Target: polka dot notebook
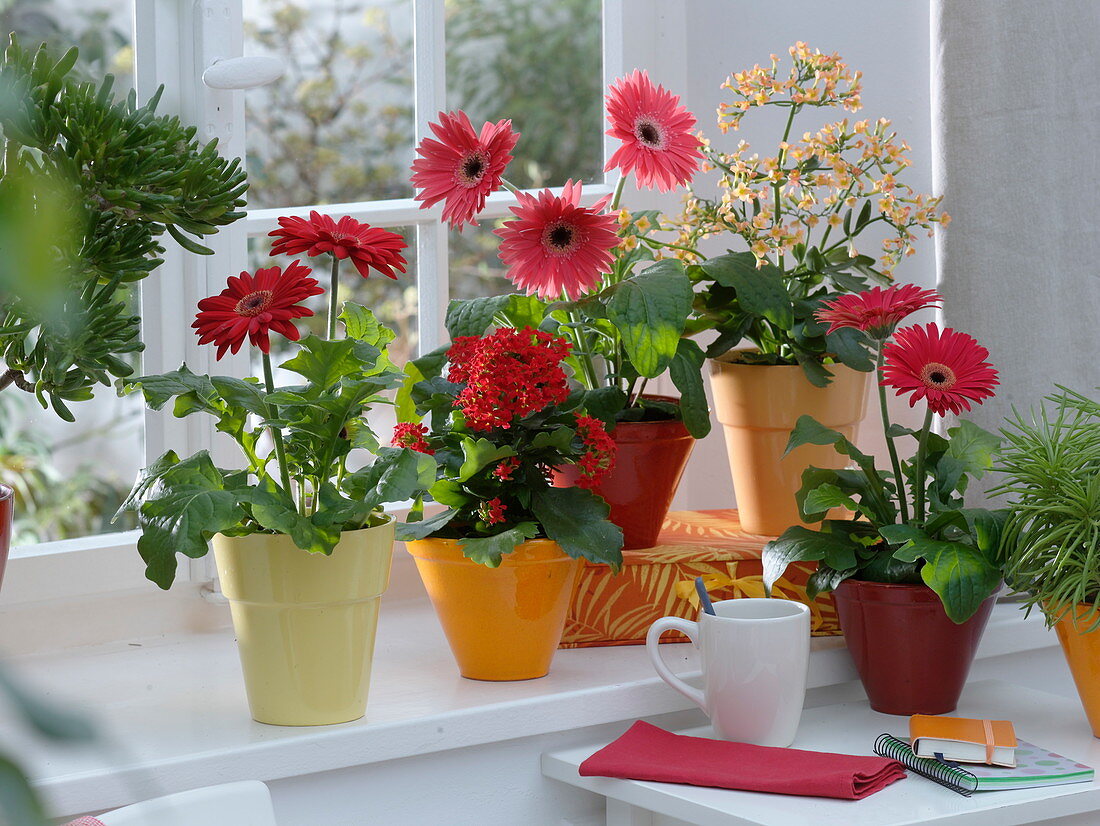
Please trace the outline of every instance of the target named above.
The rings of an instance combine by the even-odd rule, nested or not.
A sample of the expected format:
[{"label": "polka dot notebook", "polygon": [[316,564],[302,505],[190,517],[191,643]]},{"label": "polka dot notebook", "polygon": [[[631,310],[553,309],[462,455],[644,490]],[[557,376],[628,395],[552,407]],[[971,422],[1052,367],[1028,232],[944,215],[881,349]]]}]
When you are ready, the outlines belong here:
[{"label": "polka dot notebook", "polygon": [[1092,781],[1095,775],[1092,768],[1061,755],[1022,740],[1017,741],[1016,768],[969,764],[964,767],[957,763],[943,763],[934,759],[916,756],[906,741],[884,734],[876,740],[875,751],[879,755],[897,760],[914,772],[967,796],[973,792],[1031,788]]}]

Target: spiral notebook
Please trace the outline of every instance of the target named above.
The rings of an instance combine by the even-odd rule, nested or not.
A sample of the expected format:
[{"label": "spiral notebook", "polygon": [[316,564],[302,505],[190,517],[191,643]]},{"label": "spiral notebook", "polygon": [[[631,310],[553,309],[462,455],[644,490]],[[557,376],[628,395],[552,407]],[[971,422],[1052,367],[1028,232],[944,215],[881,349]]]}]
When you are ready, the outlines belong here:
[{"label": "spiral notebook", "polygon": [[1022,740],[1017,740],[1016,767],[1008,768],[997,766],[968,764],[965,768],[957,764],[916,756],[907,742],[888,734],[882,734],[876,740],[874,750],[878,755],[899,761],[910,770],[965,796],[970,796],[973,792],[1031,788],[1093,781],[1094,774],[1093,768]]}]

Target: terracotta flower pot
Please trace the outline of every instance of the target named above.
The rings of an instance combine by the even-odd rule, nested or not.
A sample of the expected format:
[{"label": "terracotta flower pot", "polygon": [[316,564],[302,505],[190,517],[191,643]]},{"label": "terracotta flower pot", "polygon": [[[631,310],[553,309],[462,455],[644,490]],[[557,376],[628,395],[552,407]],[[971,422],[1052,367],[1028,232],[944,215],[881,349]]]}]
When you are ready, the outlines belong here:
[{"label": "terracotta flower pot", "polygon": [[[653,548],[656,544],[657,538],[670,507],[695,442],[681,421],[619,422],[610,434],[617,447],[614,468],[593,490],[610,505],[610,521],[622,528],[624,535],[624,550]],[[566,466],[554,472],[553,485],[565,488],[574,485],[581,472],[576,466]],[[679,400],[669,396],[646,395],[647,399],[674,402]]]},{"label": "terracotta flower pot", "polygon": [[9,486],[0,484],[0,586],[2,586],[3,578],[9,551],[12,527],[14,499],[14,490]]},{"label": "terracotta flower pot", "polygon": [[960,625],[949,619],[938,596],[926,585],[894,585],[850,579],[841,583],[833,593],[841,628],[873,710],[889,714],[944,714],[955,710],[995,600],[995,594],[986,599],[972,617]]},{"label": "terracotta flower pot", "polygon": [[256,534],[238,537],[215,536],[212,542],[222,589],[229,600],[251,714],[258,722],[288,726],[323,725],[356,720],[365,714],[380,599],[388,585],[394,541],[394,520],[391,516],[385,524],[344,533],[330,557],[301,550],[286,535]]},{"label": "terracotta flower pot", "polygon": [[835,452],[832,446],[804,445],[783,456],[791,431],[801,415],[808,415],[854,441],[857,424],[862,420],[871,373],[861,373],[839,364],[829,367],[835,378],[826,388],[812,386],[798,365],[747,365],[729,361],[730,356],[709,361],[716,414],[724,429],[733,482],[742,529],[751,534],[776,536],[792,525],[802,525],[794,496],[801,486],[801,476],[805,467],[844,468],[849,460]]},{"label": "terracotta flower pot", "polygon": [[463,677],[493,681],[525,680],[545,676],[562,635],[567,611],[581,561],[568,557],[555,542],[543,538],[519,544],[513,552],[505,555],[499,568],[489,568],[464,557],[458,539],[427,539],[405,543],[420,573]]},{"label": "terracotta flower pot", "polygon": [[1088,616],[1091,606],[1079,603],[1075,608],[1057,622],[1055,627],[1058,638],[1069,666],[1080,698],[1094,736],[1100,738],[1100,630],[1088,631],[1093,621]]}]

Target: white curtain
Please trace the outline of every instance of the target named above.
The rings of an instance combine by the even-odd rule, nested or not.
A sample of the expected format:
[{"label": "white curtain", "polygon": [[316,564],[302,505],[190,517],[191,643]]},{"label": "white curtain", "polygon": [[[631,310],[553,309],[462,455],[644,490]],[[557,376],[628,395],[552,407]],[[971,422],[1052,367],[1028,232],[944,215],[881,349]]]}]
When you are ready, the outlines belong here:
[{"label": "white curtain", "polygon": [[935,183],[953,220],[937,241],[939,276],[947,325],[975,336],[989,350],[1002,382],[997,395],[969,417],[995,432],[1014,406],[1026,410],[1061,383],[1097,397],[1100,383],[1100,2],[1096,0],[932,0],[932,103]]}]

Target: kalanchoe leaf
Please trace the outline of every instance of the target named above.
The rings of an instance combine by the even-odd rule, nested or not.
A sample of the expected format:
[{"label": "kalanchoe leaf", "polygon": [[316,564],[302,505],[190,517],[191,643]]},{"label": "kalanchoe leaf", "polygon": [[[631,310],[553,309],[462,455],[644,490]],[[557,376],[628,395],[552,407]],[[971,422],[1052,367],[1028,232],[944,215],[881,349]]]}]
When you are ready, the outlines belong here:
[{"label": "kalanchoe leaf", "polygon": [[505,294],[464,300],[452,299],[448,306],[445,322],[448,333],[452,339],[463,336],[481,336],[492,326],[494,317],[507,306],[510,296]]},{"label": "kalanchoe leaf", "polygon": [[788,329],[793,323],[793,305],[781,271],[768,262],[758,268],[755,256],[750,251],[726,254],[707,260],[700,265],[710,278],[737,291],[737,299],[743,310],[765,318],[782,329]]},{"label": "kalanchoe leaf", "polygon": [[614,292],[606,305],[608,317],[620,334],[623,346],[634,368],[644,377],[653,378],[665,371],[676,352],[692,302],[692,287],[680,261],[664,260],[637,274],[623,280],[613,287]]},{"label": "kalanchoe leaf", "polygon": [[528,521],[495,535],[484,537],[465,537],[460,541],[463,555],[473,561],[491,568],[496,568],[501,564],[503,555],[513,552],[516,546],[529,539],[536,537],[539,533],[538,524]]},{"label": "kalanchoe leaf", "polygon": [[472,439],[466,436],[461,443],[464,459],[463,463],[458,473],[458,479],[465,482],[488,465],[506,457],[515,455],[515,450],[509,445],[499,446],[484,438]]},{"label": "kalanchoe leaf", "polygon": [[711,430],[711,419],[701,372],[705,357],[699,345],[689,339],[681,338],[678,343],[676,353],[669,366],[670,377],[681,394],[680,403],[680,414],[689,434],[698,439],[705,437]]},{"label": "kalanchoe leaf", "polygon": [[399,522],[396,526],[396,540],[401,541],[414,541],[426,538],[444,527],[456,517],[458,512],[452,509],[448,509],[425,519],[413,522]]},{"label": "kalanchoe leaf", "polygon": [[590,491],[579,488],[543,488],[532,491],[531,509],[548,537],[558,543],[569,556],[609,564],[616,572],[622,566],[622,529],[608,521],[609,507],[605,502]]}]

